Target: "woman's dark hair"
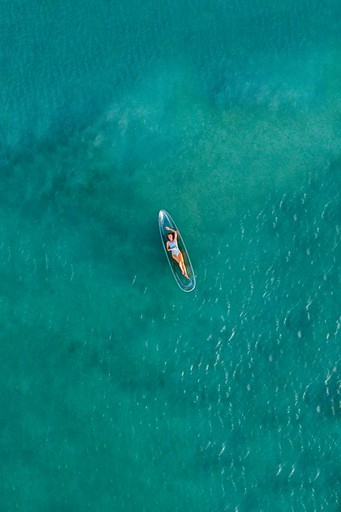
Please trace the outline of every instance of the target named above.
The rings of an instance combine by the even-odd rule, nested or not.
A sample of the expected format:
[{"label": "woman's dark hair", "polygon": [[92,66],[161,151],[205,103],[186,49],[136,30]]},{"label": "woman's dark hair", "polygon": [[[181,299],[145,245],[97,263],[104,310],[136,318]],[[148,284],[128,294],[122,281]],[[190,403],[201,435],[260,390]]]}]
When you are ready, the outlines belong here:
[{"label": "woman's dark hair", "polygon": [[174,233],[170,232],[172,233],[168,233],[168,235],[171,235],[173,241],[174,239]]}]

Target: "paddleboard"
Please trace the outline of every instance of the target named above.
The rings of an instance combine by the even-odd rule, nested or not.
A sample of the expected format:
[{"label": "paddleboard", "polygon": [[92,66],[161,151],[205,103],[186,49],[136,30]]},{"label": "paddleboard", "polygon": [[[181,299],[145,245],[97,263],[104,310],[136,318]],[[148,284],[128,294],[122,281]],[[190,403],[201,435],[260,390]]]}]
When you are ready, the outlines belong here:
[{"label": "paddleboard", "polygon": [[[189,292],[195,289],[196,284],[196,280],[192,265],[187,250],[180,232],[170,214],[164,210],[159,211],[158,219],[159,229],[163,247],[175,280],[180,288],[185,292]],[[173,259],[171,251],[167,251],[166,244],[168,240],[167,235],[172,231],[166,230],[166,226],[177,231],[177,238],[178,246],[183,256],[187,272],[189,279],[182,274],[179,264]]]}]

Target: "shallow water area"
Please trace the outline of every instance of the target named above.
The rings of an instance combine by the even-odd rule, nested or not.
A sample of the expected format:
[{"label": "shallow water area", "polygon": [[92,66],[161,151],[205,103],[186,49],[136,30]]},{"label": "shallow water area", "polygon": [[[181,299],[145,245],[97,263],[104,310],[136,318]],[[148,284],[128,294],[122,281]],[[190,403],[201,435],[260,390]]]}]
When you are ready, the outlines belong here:
[{"label": "shallow water area", "polygon": [[[0,321],[2,454],[0,510],[126,511],[297,511],[339,512],[340,506],[340,224],[340,41],[337,22],[341,12],[337,1],[281,4],[260,0],[229,5],[225,2],[122,2],[35,2],[3,1],[0,10],[3,79],[0,85],[3,100],[0,197]],[[157,225],[158,210],[169,210],[180,228],[196,272],[197,287],[187,295],[177,287],[164,256]]]}]

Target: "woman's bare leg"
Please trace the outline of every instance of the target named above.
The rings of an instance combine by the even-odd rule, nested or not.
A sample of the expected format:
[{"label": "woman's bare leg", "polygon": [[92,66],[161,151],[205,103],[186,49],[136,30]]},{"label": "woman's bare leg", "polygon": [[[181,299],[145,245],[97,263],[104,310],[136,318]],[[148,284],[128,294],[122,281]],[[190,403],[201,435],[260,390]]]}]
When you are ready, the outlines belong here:
[{"label": "woman's bare leg", "polygon": [[180,253],[177,255],[172,254],[172,256],[177,262],[178,263],[182,273],[186,278],[190,279],[187,273],[187,270],[184,262],[183,255]]},{"label": "woman's bare leg", "polygon": [[187,271],[183,258],[181,258],[181,260],[180,267],[184,276],[189,279],[189,277],[187,273]]}]

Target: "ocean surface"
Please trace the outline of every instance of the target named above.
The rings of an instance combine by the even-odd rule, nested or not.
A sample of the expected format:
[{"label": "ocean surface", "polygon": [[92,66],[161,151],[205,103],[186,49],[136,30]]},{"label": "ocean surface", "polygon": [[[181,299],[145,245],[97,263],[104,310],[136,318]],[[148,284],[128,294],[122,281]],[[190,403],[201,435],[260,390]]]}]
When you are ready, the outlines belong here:
[{"label": "ocean surface", "polygon": [[[339,0],[190,0],[1,0],[0,5],[0,361],[0,512],[341,512],[340,270],[341,190],[341,5]],[[166,260],[157,229],[158,210],[167,209],[178,225],[189,251],[198,282],[195,291],[186,295],[177,287]]]}]

